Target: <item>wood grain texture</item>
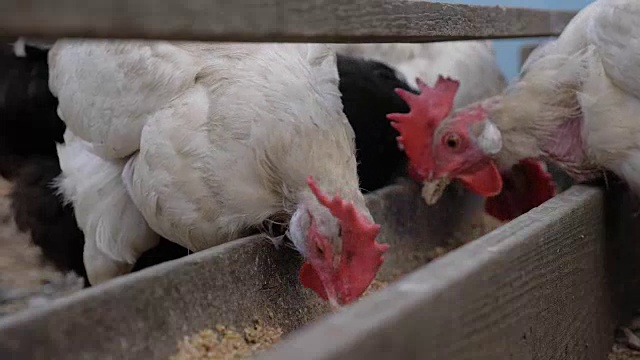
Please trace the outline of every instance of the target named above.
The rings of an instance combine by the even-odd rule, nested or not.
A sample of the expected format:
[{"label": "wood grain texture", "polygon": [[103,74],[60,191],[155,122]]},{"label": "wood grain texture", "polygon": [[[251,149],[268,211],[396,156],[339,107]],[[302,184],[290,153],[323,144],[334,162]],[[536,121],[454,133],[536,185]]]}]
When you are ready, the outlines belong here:
[{"label": "wood grain texture", "polygon": [[[302,259],[297,252],[286,247],[277,250],[268,239],[256,236],[239,240],[128,275],[57,301],[52,306],[0,319],[0,359],[23,359],[62,360],[70,359],[165,360],[175,351],[178,340],[202,329],[222,324],[242,329],[257,317],[268,325],[281,327],[285,332],[291,331],[327,313],[327,309],[311,291],[301,287],[298,280],[298,270]],[[453,186],[448,189],[442,201],[436,207],[429,207],[421,200],[419,187],[409,183],[381,189],[365,196],[374,219],[385,224],[378,240],[392,244],[378,279],[387,279],[412,270],[424,264],[428,253],[436,246],[471,239],[460,238],[455,233],[470,224],[471,218],[483,204],[478,198]]]},{"label": "wood grain texture", "polygon": [[574,12],[538,10],[436,3],[423,1],[380,0],[111,0],[5,0],[0,3],[0,38],[14,38],[18,36],[41,37],[82,37],[149,38],[175,40],[304,42],[414,42],[466,39],[545,36],[558,34],[573,16]]},{"label": "wood grain texture", "polygon": [[[584,186],[576,186],[499,229],[448,254],[338,315],[331,316],[289,338],[273,351],[259,358],[263,360],[323,360],[408,359],[435,360],[560,359],[601,360],[605,358],[613,341],[613,330],[619,314],[619,299],[615,295],[626,289],[625,299],[632,300],[629,278],[630,266],[637,268],[638,258],[631,247],[621,256],[630,239],[639,233],[620,232],[630,230],[628,226],[609,233],[605,232],[604,197],[601,190]],[[619,219],[609,223],[614,228],[625,222]],[[617,200],[619,208],[623,205],[621,194]],[[617,216],[630,218],[618,210]]]}]

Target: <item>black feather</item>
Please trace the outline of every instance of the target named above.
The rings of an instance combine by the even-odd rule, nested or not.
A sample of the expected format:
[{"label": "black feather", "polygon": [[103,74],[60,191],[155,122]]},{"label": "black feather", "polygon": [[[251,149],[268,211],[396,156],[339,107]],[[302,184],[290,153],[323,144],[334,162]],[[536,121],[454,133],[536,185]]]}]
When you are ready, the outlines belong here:
[{"label": "black feather", "polygon": [[403,100],[393,90],[399,88],[409,91],[413,91],[407,83],[397,77],[395,69],[380,62],[338,55],[337,61],[344,111],[356,135],[356,142],[358,166],[358,172],[361,188],[366,191],[373,191],[393,183],[397,177],[406,175],[407,163],[406,155],[398,147],[396,138],[399,134],[390,124],[385,115],[391,113],[405,113],[410,110]]},{"label": "black feather", "polygon": [[65,127],[64,123],[57,117],[57,100],[48,89],[48,76],[47,51],[28,46],[26,47],[27,57],[17,57],[14,53],[13,46],[6,44],[0,44],[0,99],[0,176],[10,180],[16,175],[21,165],[32,156],[50,156],[56,153],[55,142],[61,142]]},{"label": "black feather", "polygon": [[34,157],[21,167],[18,176],[14,178],[14,185],[11,195],[13,216],[18,227],[21,231],[30,232],[33,243],[40,247],[46,258],[62,271],[73,271],[86,278],[86,274],[83,262],[84,235],[77,225],[71,204],[64,205],[61,196],[57,195],[51,185],[55,179],[61,172],[57,157],[50,156],[48,157]]}]

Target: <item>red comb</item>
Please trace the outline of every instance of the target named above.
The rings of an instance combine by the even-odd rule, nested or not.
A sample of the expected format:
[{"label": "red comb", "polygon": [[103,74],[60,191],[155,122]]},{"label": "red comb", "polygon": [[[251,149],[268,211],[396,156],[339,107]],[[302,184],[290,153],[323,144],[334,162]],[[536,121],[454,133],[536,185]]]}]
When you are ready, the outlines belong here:
[{"label": "red comb", "polygon": [[394,90],[409,106],[410,112],[406,114],[395,113],[386,115],[392,126],[401,134],[397,138],[399,147],[404,150],[411,164],[412,172],[418,177],[417,181],[423,181],[428,175],[426,171],[433,168],[433,161],[430,155],[433,134],[439,125],[452,110],[455,96],[459,87],[459,82],[450,78],[439,76],[434,88],[431,88],[418,78],[416,80],[421,93],[417,95],[402,89]]},{"label": "red comb", "polygon": [[341,304],[347,304],[355,300],[367,289],[384,260],[383,255],[390,245],[377,243],[375,239],[380,231],[380,225],[376,224],[371,221],[355,208],[353,204],[344,200],[338,195],[331,198],[323,193],[311,176],[308,176],[307,181],[309,187],[319,203],[328,208],[332,215],[339,220],[342,231],[342,250],[340,263],[335,275]]}]

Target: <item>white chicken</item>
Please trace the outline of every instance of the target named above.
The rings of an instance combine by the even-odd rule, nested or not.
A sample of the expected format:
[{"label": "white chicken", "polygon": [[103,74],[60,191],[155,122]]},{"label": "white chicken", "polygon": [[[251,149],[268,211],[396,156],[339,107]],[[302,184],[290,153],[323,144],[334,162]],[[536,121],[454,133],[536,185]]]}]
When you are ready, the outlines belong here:
[{"label": "white chicken", "polygon": [[[78,224],[85,234],[84,260],[89,280],[94,285],[129,271],[140,254],[156,245],[160,235],[196,252],[237,238],[266,221],[289,222],[288,235],[306,261],[300,272],[301,282],[334,305],[352,302],[367,288],[382,262],[387,245],[374,242],[380,227],[373,223],[358,185],[353,132],[342,110],[335,55],[326,45],[228,44],[146,41],[59,40],[49,54],[51,92],[59,99],[59,114],[67,126],[64,145],[59,145],[58,152],[63,173],[58,184],[63,195],[73,203]],[[323,195],[320,189],[337,194],[333,199]]]},{"label": "white chicken", "polygon": [[[415,106],[413,112],[397,120],[405,133],[411,133],[415,127],[427,124],[432,129],[429,142],[434,144],[430,151],[423,153],[423,163],[431,165],[421,169],[430,174],[428,181],[439,182],[454,178],[464,179],[473,188],[498,188],[502,185],[495,168],[507,166],[532,158],[543,158],[553,161],[580,182],[601,176],[605,169],[611,170],[627,182],[636,193],[640,194],[640,123],[637,119],[640,114],[640,2],[633,0],[598,0],[581,10],[566,28],[558,39],[535,50],[524,65],[520,79],[502,94],[458,110],[449,116],[435,114],[429,106]],[[450,86],[451,80],[443,80],[433,91],[437,92]],[[415,148],[421,146],[417,144],[409,145]]]}]

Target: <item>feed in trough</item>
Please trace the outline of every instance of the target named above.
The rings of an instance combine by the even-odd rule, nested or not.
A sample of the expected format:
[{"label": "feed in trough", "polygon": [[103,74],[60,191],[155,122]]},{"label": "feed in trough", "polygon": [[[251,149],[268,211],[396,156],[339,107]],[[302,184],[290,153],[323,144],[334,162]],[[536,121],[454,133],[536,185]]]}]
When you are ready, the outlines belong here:
[{"label": "feed in trough", "polygon": [[240,333],[229,327],[222,325],[216,325],[214,329],[205,329],[191,336],[187,336],[178,345],[178,352],[169,358],[169,360],[226,360],[247,359],[263,351],[268,350],[271,346],[279,341],[282,335],[282,329],[264,325],[261,320],[256,319],[253,326],[247,327]]}]

